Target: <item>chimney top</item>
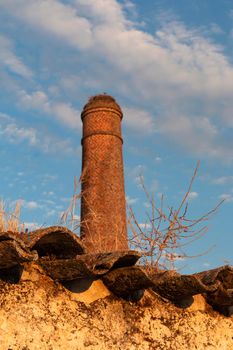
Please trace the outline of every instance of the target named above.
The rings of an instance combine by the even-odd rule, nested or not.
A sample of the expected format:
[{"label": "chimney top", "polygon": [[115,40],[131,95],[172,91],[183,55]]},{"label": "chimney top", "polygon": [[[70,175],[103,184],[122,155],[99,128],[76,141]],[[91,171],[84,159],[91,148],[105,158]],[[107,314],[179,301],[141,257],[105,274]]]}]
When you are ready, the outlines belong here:
[{"label": "chimney top", "polygon": [[101,94],[90,97],[87,103],[84,107],[81,115],[83,119],[84,114],[86,114],[88,110],[96,109],[101,108],[99,109],[105,108],[103,109],[107,108],[116,110],[121,116],[122,119],[122,111],[120,107],[113,97],[109,95],[104,93],[105,94]]}]

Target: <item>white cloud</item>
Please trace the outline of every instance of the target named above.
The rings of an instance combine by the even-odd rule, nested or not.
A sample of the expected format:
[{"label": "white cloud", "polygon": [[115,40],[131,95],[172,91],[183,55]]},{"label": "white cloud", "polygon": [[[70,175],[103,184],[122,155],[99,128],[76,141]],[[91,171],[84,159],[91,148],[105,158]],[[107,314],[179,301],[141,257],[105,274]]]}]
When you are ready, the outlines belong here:
[{"label": "white cloud", "polygon": [[140,164],[137,165],[130,168],[126,168],[126,172],[127,176],[131,177],[129,178],[134,178],[134,179],[138,177],[139,176],[143,175],[144,171],[145,173],[146,167],[147,166]]},{"label": "white cloud", "polygon": [[126,201],[129,206],[133,205],[134,204],[138,201],[138,198],[133,198],[129,196],[126,196]]},{"label": "white cloud", "polygon": [[17,74],[25,78],[31,78],[33,74],[31,70],[24,64],[20,58],[16,56],[14,52],[14,48],[12,43],[9,39],[4,36],[0,35],[0,48],[1,46],[0,55],[0,66],[4,66],[11,70],[12,72]]},{"label": "white cloud", "polygon": [[[205,149],[209,147],[209,145],[214,138],[217,133],[217,129],[215,125],[212,124],[210,120],[206,117],[201,117],[197,116],[193,118],[190,118],[186,115],[173,115],[174,120],[172,120],[168,117],[161,121],[159,131],[164,134],[168,134],[175,137],[187,142],[187,138],[193,148],[194,144],[198,147],[198,142],[201,147]],[[206,138],[200,142],[203,137]]]},{"label": "white cloud", "polygon": [[159,181],[157,179],[153,179],[150,187],[150,191],[152,191],[153,192],[158,190],[159,188]]},{"label": "white cloud", "polygon": [[46,213],[46,216],[49,217],[53,216],[58,213],[55,211],[57,210],[52,209],[50,211],[49,209]]},{"label": "white cloud", "polygon": [[198,193],[193,191],[194,192],[190,192],[188,195],[188,199],[190,200],[193,200],[197,198],[199,195]]},{"label": "white cloud", "polygon": [[107,24],[112,27],[117,27],[120,29],[124,29],[125,24],[130,23],[126,19],[122,11],[122,7],[118,1],[114,0],[74,0],[74,4],[76,4],[77,11],[81,11],[86,17],[88,13],[88,17],[91,18],[95,25]]},{"label": "white cloud", "polygon": [[124,116],[124,122],[127,127],[133,130],[144,133],[150,133],[155,131],[154,121],[151,115],[146,111],[134,108],[129,108],[125,107],[123,108]]},{"label": "white cloud", "polygon": [[221,176],[223,177],[219,177],[212,180],[212,183],[218,185],[232,184],[233,182],[233,176]]},{"label": "white cloud", "polygon": [[38,148],[45,153],[55,153],[60,152],[63,154],[74,154],[79,155],[79,148],[74,148],[70,140],[60,139],[48,133],[47,134],[43,134],[35,128],[22,126],[17,125],[16,120],[10,116],[9,119],[5,119],[0,126],[0,135],[5,138],[8,142],[15,143],[19,143],[24,142],[28,143],[29,146]]},{"label": "white cloud", "polygon": [[43,199],[40,199],[36,200],[21,200],[22,207],[27,210],[34,211],[38,210],[42,210],[43,211],[45,216],[48,217],[54,216],[55,215],[59,213],[57,212],[63,209],[63,206],[58,205],[57,206],[55,201]]},{"label": "white cloud", "polygon": [[[204,92],[206,97],[215,97],[220,94],[230,94],[230,89],[233,85],[232,80],[233,70],[219,47],[211,42],[197,31],[189,30],[179,22],[167,23],[153,35],[136,29],[134,24],[129,22],[124,12],[124,6],[114,0],[77,0],[72,4],[76,7],[54,0],[42,1],[36,0],[20,0],[16,10],[14,0],[2,0],[2,6],[12,14],[20,18],[39,30],[45,30],[78,48],[89,47],[91,51],[100,54],[104,57],[114,66],[121,69],[122,73],[131,73],[132,82],[138,82],[133,87],[144,96],[171,99],[169,95],[165,93],[165,87],[167,92],[172,91],[174,97],[181,96],[190,96],[190,93],[201,96]],[[224,87],[221,81],[224,77]]]},{"label": "white cloud", "polygon": [[76,110],[68,104],[61,102],[57,103],[54,103],[51,107],[51,111],[54,115],[60,121],[64,124],[75,130],[78,129],[80,129],[81,125],[81,123],[80,112]]},{"label": "white cloud", "polygon": [[150,208],[151,206],[151,204],[147,202],[144,202],[143,205],[145,208]]},{"label": "white cloud", "polygon": [[57,180],[58,176],[53,174],[42,174],[41,176],[42,180],[46,182],[49,181],[53,181]]},{"label": "white cloud", "polygon": [[42,208],[41,207],[41,206],[38,202],[34,201],[28,201],[22,200],[22,206],[26,209],[33,210]]},{"label": "white cloud", "polygon": [[140,189],[142,187],[142,183],[144,180],[144,175],[146,168],[146,166],[144,165],[138,164],[140,165],[135,166],[131,168],[126,168],[126,174],[130,179],[135,182]]},{"label": "white cloud", "polygon": [[43,91],[36,91],[31,94],[26,93],[26,91],[22,90],[19,93],[19,97],[20,105],[25,108],[31,110],[29,109],[35,110],[40,113],[43,112],[49,115],[52,115],[54,119],[56,119],[63,124],[72,129],[75,130],[79,129],[81,127],[81,123],[80,112],[76,110],[69,104],[63,102],[55,101],[50,101],[48,95]]},{"label": "white cloud", "polygon": [[7,122],[12,121],[12,118],[8,115],[0,112],[0,120],[4,121],[2,122]]},{"label": "white cloud", "polygon": [[[57,39],[61,45],[71,45],[73,49],[79,51],[78,57],[85,60],[87,67],[84,85],[89,81],[92,89],[95,80],[95,87],[109,86],[114,78],[116,89],[120,94],[128,94],[129,99],[134,102],[136,107],[128,107],[128,116],[125,120],[129,127],[143,132],[159,132],[185,149],[199,155],[204,155],[221,159],[233,160],[232,146],[225,143],[224,130],[233,125],[232,112],[233,66],[221,47],[207,37],[205,30],[197,29],[190,29],[180,22],[174,20],[164,21],[154,34],[138,29],[138,24],[128,20],[125,10],[125,5],[115,0],[77,0],[67,3],[56,0],[19,0],[16,8],[14,0],[2,0],[1,5],[8,13],[24,22],[39,33],[45,33],[51,38]],[[63,102],[50,101],[46,94],[36,92],[28,96],[32,98],[30,108],[38,108],[42,106],[45,113],[50,114],[72,128],[76,128],[76,110],[71,106]],[[76,66],[79,58],[70,69],[69,74]],[[219,29],[212,26],[212,31]]]},{"label": "white cloud", "polygon": [[224,32],[222,28],[216,23],[212,23],[209,27],[209,29],[212,33],[217,34],[224,34]]},{"label": "white cloud", "polygon": [[228,194],[224,193],[220,195],[219,198],[221,200],[225,200],[225,202],[232,202],[233,200],[233,195],[232,194]]},{"label": "white cloud", "polygon": [[202,264],[204,265],[202,266],[206,267],[210,267],[212,265],[208,262],[206,262]]},{"label": "white cloud", "polygon": [[[230,100],[230,105],[232,105],[230,94],[233,89],[233,69],[219,47],[197,32],[189,30],[178,23],[173,23],[169,26],[163,27],[153,36],[141,31],[124,26],[124,30],[102,26],[95,31],[99,48],[105,52],[110,63],[122,73],[130,77],[131,90],[129,94],[147,100],[149,105],[153,101],[162,113],[157,119],[161,130],[169,139],[175,138],[177,144],[180,144],[189,150],[197,154],[206,154],[213,157],[232,159],[233,155],[231,150],[224,146],[220,137],[220,130],[215,124],[212,115],[216,114],[214,110],[222,100]],[[144,114],[142,119],[135,119],[133,113],[129,120],[130,126],[136,129],[138,125],[148,131],[155,130],[153,119]],[[203,111],[207,116],[201,117],[190,112],[193,108],[193,99],[201,99],[203,106]],[[229,109],[222,108],[217,112],[218,116],[216,123],[223,121],[223,113],[227,115],[224,118],[225,122],[232,123],[232,118]],[[222,85],[223,77],[226,84]]]},{"label": "white cloud", "polygon": [[28,107],[26,108],[38,109],[42,108],[45,111],[49,109],[50,107],[47,95],[42,91],[36,91],[33,93],[31,95],[26,93],[27,92],[23,90],[19,92],[20,102],[21,102],[23,106]]},{"label": "white cloud", "polygon": [[146,230],[151,229],[151,224],[147,223],[140,223],[138,224],[139,226],[142,230]]},{"label": "white cloud", "polygon": [[[138,16],[137,8],[136,6],[132,1],[128,0],[124,0],[123,4],[121,5],[123,5],[123,9],[127,11],[128,11],[128,12],[135,20]],[[145,23],[141,22],[140,25],[142,25]]]},{"label": "white cloud", "polygon": [[44,190],[43,195],[48,196],[54,196],[54,192],[52,191],[45,191]]},{"label": "white cloud", "polygon": [[173,110],[172,120],[171,115],[166,117],[160,121],[160,125],[158,127],[159,132],[165,136],[171,141],[175,141],[176,145],[179,145],[189,151],[197,155],[202,156],[206,156],[215,157],[225,161],[225,159],[232,160],[233,158],[233,153],[229,146],[230,145],[226,146],[218,129],[220,130],[209,118],[196,116],[194,117],[190,117],[187,115],[178,115]]},{"label": "white cloud", "polygon": [[37,28],[47,34],[52,35],[59,39],[62,39],[64,42],[76,47],[84,49],[90,46],[92,41],[91,28],[90,24],[87,19],[79,16],[74,8],[67,4],[66,5],[56,0],[29,0],[17,0],[17,7],[15,1],[16,0],[1,0],[1,6],[3,7],[16,17],[24,21],[33,27]]},{"label": "white cloud", "polygon": [[44,153],[58,153],[65,154],[76,155],[76,157],[79,153],[79,148],[74,147],[69,139],[62,139],[55,137],[51,135],[45,135],[43,145],[41,145],[41,149],[42,149]]},{"label": "white cloud", "polygon": [[1,128],[0,126],[0,134],[4,135],[12,142],[18,142],[27,141],[31,146],[35,146],[37,143],[38,142],[36,134],[36,130],[32,128],[19,127],[14,123],[10,123],[5,126],[5,128]]}]

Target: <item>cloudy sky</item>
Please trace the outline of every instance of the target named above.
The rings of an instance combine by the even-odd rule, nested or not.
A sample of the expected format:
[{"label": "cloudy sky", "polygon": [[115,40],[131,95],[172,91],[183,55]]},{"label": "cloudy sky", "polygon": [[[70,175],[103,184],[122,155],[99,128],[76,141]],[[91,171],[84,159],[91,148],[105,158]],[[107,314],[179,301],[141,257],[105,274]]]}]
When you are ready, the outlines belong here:
[{"label": "cloudy sky", "polygon": [[114,96],[122,107],[124,114],[123,124],[125,173],[127,200],[133,206],[139,223],[145,223],[147,206],[145,197],[138,183],[138,177],[142,173],[148,190],[154,191],[158,204],[162,192],[167,206],[177,206],[186,191],[197,161],[201,161],[200,168],[190,195],[188,217],[193,219],[213,208],[222,198],[226,199],[218,213],[208,222],[209,232],[203,239],[187,248],[190,254],[198,254],[213,246],[209,254],[187,262],[186,271],[201,270],[229,262],[233,263],[232,253],[233,237],[232,221],[233,207],[233,38],[233,4],[231,0],[150,0],[146,1],[137,0],[0,0],[0,145],[1,173],[0,196],[9,204],[22,199],[22,220],[29,227],[33,223],[40,225],[58,224],[60,214],[68,205],[68,201],[73,192],[73,178],[80,175],[81,137],[80,111],[90,95],[106,92]]}]

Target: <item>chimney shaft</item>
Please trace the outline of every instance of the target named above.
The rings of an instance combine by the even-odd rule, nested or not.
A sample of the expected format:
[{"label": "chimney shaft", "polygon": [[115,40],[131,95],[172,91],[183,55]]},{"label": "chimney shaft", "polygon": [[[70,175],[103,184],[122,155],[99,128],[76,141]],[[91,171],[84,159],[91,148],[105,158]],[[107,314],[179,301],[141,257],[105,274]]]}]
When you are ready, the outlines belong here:
[{"label": "chimney shaft", "polygon": [[84,107],[81,116],[83,122],[82,155],[82,187],[81,210],[81,237],[85,242],[89,252],[98,252],[122,250],[128,249],[127,236],[126,213],[122,149],[121,122],[123,115],[121,109],[114,99],[108,95],[98,95],[91,98]]}]

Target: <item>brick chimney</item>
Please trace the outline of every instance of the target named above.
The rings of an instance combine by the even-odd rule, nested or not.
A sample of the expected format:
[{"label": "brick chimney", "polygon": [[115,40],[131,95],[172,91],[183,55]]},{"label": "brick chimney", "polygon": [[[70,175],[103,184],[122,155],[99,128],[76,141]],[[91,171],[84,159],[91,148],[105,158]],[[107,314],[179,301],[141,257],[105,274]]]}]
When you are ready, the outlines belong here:
[{"label": "brick chimney", "polygon": [[123,250],[128,250],[127,235],[124,178],[122,148],[123,141],[121,133],[121,122],[123,115],[120,107],[116,102],[113,97],[104,94],[91,97],[83,109],[81,116],[83,124],[82,153],[82,187],[81,210],[81,238],[86,244],[89,252],[99,252]]}]

